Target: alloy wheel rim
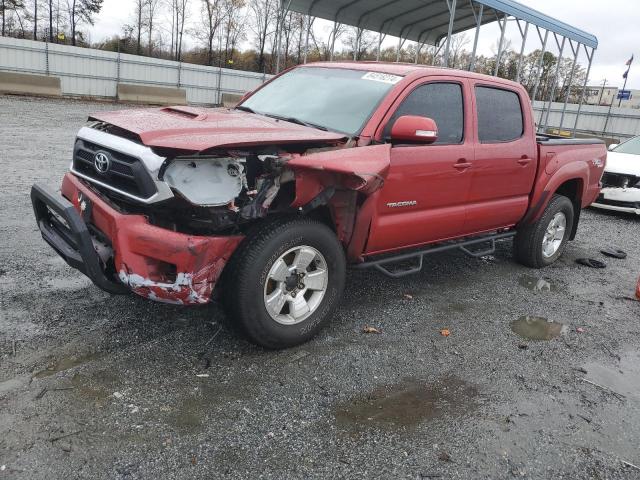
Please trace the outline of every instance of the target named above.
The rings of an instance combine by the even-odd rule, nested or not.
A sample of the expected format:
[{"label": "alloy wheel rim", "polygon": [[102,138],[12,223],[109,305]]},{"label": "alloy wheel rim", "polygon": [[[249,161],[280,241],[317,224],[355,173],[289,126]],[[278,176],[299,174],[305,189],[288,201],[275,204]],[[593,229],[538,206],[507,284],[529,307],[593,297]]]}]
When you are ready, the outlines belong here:
[{"label": "alloy wheel rim", "polygon": [[554,216],[547,227],[542,242],[542,253],[545,258],[553,257],[558,251],[563,241],[566,231],[566,215],[562,212],[557,212]]},{"label": "alloy wheel rim", "polygon": [[318,309],[327,290],[329,275],[326,259],[317,249],[304,245],[292,248],[283,253],[273,264],[270,269],[265,282],[263,296],[265,308],[273,320],[284,325],[294,325],[304,321]]}]

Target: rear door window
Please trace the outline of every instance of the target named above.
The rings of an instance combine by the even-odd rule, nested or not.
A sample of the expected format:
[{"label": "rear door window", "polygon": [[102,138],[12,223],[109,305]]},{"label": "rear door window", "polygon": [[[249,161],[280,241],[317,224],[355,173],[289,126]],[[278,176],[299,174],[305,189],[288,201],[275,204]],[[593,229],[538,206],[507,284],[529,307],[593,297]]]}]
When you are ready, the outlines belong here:
[{"label": "rear door window", "polygon": [[523,114],[520,99],[517,93],[507,90],[489,87],[479,87],[475,88],[478,122],[478,135],[481,143],[496,143],[513,141],[521,137],[524,133]]},{"label": "rear door window", "polygon": [[454,83],[429,83],[417,87],[407,96],[398,108],[387,125],[384,132],[385,138],[389,137],[392,126],[400,116],[409,115],[421,116],[433,119],[436,123],[438,128],[438,140],[433,144],[458,144],[463,142],[464,122],[464,113],[462,88],[460,84]]}]

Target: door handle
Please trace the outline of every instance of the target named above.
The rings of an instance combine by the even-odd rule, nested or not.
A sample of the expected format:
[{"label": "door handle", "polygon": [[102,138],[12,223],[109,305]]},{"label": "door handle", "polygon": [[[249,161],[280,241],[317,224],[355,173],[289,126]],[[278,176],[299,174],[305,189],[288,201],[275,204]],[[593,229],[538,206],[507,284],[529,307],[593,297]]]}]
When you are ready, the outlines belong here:
[{"label": "door handle", "polygon": [[473,165],[464,158],[460,158],[453,166],[453,167],[459,170],[465,170],[471,167]]},{"label": "door handle", "polygon": [[525,166],[529,164],[532,160],[532,159],[525,155],[524,155],[519,159],[517,161],[520,165]]}]

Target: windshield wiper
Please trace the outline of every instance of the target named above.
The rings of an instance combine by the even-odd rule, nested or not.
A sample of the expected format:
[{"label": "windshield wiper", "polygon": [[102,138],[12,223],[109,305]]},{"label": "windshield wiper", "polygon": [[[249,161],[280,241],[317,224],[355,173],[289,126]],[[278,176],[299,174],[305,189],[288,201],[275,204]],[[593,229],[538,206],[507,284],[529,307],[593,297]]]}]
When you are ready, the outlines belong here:
[{"label": "windshield wiper", "polygon": [[328,131],[327,127],[298,119],[294,117],[290,117],[277,115],[273,114],[265,114],[266,116],[280,120],[287,121],[287,122],[294,123],[305,126],[318,129],[324,131]]},{"label": "windshield wiper", "polygon": [[248,107],[240,105],[241,106],[237,106],[233,109],[238,110],[239,110],[251,113],[255,113],[256,112],[252,109]]}]

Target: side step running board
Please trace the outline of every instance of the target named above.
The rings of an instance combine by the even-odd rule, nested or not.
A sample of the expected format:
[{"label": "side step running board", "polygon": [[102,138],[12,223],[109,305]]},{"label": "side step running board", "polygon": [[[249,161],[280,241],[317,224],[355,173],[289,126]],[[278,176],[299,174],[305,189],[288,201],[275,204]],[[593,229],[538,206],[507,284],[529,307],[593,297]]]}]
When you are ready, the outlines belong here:
[{"label": "side step running board", "polygon": [[[468,255],[476,258],[488,255],[495,252],[495,245],[496,241],[506,239],[515,236],[515,232],[511,231],[472,239],[448,243],[431,247],[426,249],[379,259],[373,259],[357,265],[353,268],[362,269],[374,268],[386,275],[393,278],[398,278],[417,273],[422,269],[424,256],[449,250],[459,249]],[[417,260],[417,265],[405,269],[391,270],[386,265],[412,260]],[[479,247],[474,249],[474,246]]]}]

